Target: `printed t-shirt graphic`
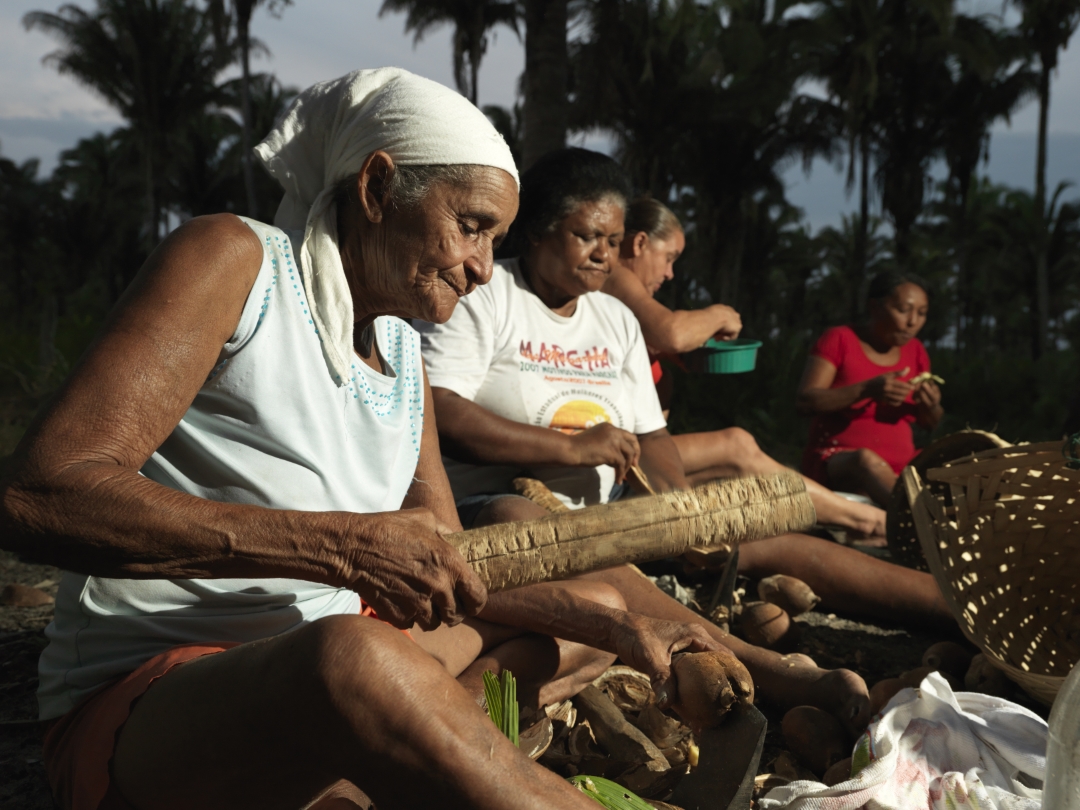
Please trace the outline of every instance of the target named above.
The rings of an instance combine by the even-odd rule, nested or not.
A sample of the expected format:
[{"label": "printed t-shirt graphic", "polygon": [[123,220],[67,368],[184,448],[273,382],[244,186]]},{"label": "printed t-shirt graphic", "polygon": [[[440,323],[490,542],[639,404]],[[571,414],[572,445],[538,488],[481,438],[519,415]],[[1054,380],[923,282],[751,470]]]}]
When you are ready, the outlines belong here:
[{"label": "printed t-shirt graphic", "polygon": [[[526,285],[514,261],[496,263],[491,282],[461,300],[447,324],[417,323],[431,386],[446,388],[509,420],[573,434],[605,422],[640,435],[666,426],[651,377],[647,353],[638,323],[628,308],[609,295],[594,293],[579,297],[575,313],[568,317],[553,313]],[[614,481],[614,470],[608,466],[593,468],[537,467],[526,472],[546,483],[569,507],[606,502]],[[512,491],[512,479],[524,471],[516,467],[474,465],[443,458],[456,498],[481,493]]]},{"label": "printed t-shirt graphic", "polygon": [[593,347],[583,351],[573,349],[566,351],[560,345],[541,342],[534,352],[532,340],[521,340],[519,346],[522,399],[527,411],[532,403],[541,403],[531,415],[530,424],[556,429],[571,435],[605,422],[620,426],[626,422],[616,403],[602,392],[605,387],[611,388],[619,373],[612,370],[611,353],[608,348]]}]

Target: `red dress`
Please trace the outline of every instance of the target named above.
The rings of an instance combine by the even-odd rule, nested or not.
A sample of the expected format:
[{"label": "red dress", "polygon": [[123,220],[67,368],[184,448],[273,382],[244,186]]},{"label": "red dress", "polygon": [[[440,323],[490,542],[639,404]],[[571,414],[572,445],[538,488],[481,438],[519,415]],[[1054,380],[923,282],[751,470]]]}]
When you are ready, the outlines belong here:
[{"label": "red dress", "polygon": [[[911,394],[908,399],[899,406],[889,406],[868,398],[857,401],[843,410],[814,417],[810,427],[810,439],[802,460],[803,473],[822,483],[826,483],[825,461],[837,453],[863,448],[873,450],[886,461],[897,474],[916,456],[911,426],[916,419],[916,407]],[[846,325],[828,329],[818,340],[811,353],[831,363],[837,370],[831,388],[839,388],[861,382],[891,371],[908,370],[899,379],[906,380],[930,369],[930,361],[924,346],[918,339],[912,339],[901,347],[898,363],[886,366],[878,365],[867,357],[853,328]]]}]

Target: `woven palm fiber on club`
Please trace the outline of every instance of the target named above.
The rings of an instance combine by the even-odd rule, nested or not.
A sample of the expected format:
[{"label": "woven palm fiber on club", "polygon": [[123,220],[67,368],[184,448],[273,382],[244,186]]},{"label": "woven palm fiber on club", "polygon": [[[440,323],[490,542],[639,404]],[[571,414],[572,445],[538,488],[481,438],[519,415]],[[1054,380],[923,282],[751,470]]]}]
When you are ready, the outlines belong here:
[{"label": "woven palm fiber on club", "polygon": [[1061,441],[999,448],[977,453],[928,471],[927,481],[947,484],[950,501],[934,493],[911,466],[903,476],[918,534],[929,566],[965,635],[1002,671],[1037,699],[1049,705],[1080,655],[1080,471],[1067,468]]},{"label": "woven palm fiber on club", "polygon": [[745,542],[809,528],[815,522],[816,514],[801,478],[792,472],[774,475],[709,482],[694,489],[629,499],[572,511],[554,513],[532,520],[486,526],[449,535],[446,539],[459,550],[491,592],[547,581],[557,580],[624,563],[637,563],[681,555],[690,549]]},{"label": "woven palm fiber on club", "polygon": [[[911,514],[911,509],[903,483],[899,479],[891,494],[887,510],[887,538],[889,551],[894,562],[920,571],[930,571],[923,553]],[[992,433],[976,430],[964,430],[937,439],[921,451],[911,463],[920,476],[925,476],[928,470],[980,451],[1009,446],[1004,440]],[[927,486],[937,495],[945,499],[946,504],[951,504],[951,495],[948,484],[941,482],[928,482]]]}]

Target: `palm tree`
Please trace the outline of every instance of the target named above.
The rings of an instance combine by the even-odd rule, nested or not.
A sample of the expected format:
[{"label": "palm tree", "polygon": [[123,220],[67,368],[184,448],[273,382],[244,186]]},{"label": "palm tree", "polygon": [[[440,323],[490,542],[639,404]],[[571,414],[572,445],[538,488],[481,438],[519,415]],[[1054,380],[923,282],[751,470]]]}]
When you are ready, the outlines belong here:
[{"label": "palm tree", "polygon": [[139,147],[132,132],[126,128],[120,128],[109,134],[99,133],[81,140],[73,148],[63,151],[52,178],[63,196],[66,221],[58,236],[58,242],[64,252],[64,260],[73,276],[72,286],[76,288],[89,283],[101,289],[104,299],[102,311],[118,299],[146,256],[145,243],[139,236],[145,218],[130,200],[138,199],[143,181],[140,170]]},{"label": "palm tree", "polygon": [[568,87],[569,83],[568,24],[569,17],[568,0],[524,0],[525,54],[522,161],[525,169],[547,152],[564,146],[569,122]]},{"label": "palm tree", "polygon": [[951,83],[942,107],[943,133],[942,152],[950,174],[942,185],[937,217],[948,232],[955,268],[956,333],[958,351],[971,351],[979,344],[968,338],[966,325],[975,320],[976,296],[970,294],[975,283],[972,255],[978,249],[981,236],[973,231],[979,220],[979,210],[985,202],[985,193],[976,201],[972,201],[972,184],[977,182],[976,171],[987,152],[991,126],[1001,118],[1008,120],[1013,111],[1035,91],[1035,78],[1028,65],[1023,42],[1016,32],[991,25],[987,19],[959,15],[956,19],[949,76]]},{"label": "palm tree", "polygon": [[172,140],[192,117],[197,116],[218,96],[216,77],[233,58],[212,16],[186,0],[97,0],[95,9],[90,12],[72,4],[62,6],[56,13],[30,12],[22,19],[27,29],[40,29],[60,40],[63,47],[47,56],[44,61],[98,93],[127,120],[139,146],[143,177],[146,213],[145,240],[150,248],[159,240],[164,206],[163,189]]},{"label": "palm tree", "polygon": [[711,83],[720,60],[717,42],[721,32],[720,17],[690,0],[622,0],[593,0],[584,7],[582,17],[587,34],[575,43],[570,54],[575,89],[570,111],[572,131],[599,129],[614,135],[618,157],[637,188],[662,200],[668,200],[677,184],[677,169],[684,161],[685,149],[692,148],[695,135],[706,127],[705,114],[714,99]]},{"label": "palm tree", "polygon": [[[1046,160],[1048,115],[1050,100],[1050,78],[1058,63],[1059,52],[1064,49],[1080,21],[1080,0],[1012,0],[1021,12],[1020,30],[1039,61],[1038,91],[1039,115],[1034,202],[1037,214],[1044,223],[1048,222],[1046,211]],[[1046,227],[1038,235],[1038,250],[1035,270],[1037,295],[1038,321],[1037,348],[1040,353],[1048,347],[1050,299],[1048,268],[1046,252]]]},{"label": "palm tree", "polygon": [[876,179],[881,191],[882,206],[894,227],[897,259],[902,266],[910,263],[911,254],[909,242],[913,225],[924,209],[930,166],[943,144],[954,40],[953,34],[955,18],[951,0],[888,0],[883,8],[890,34],[878,56],[878,91],[871,118],[877,167]]},{"label": "palm tree", "polygon": [[[250,122],[251,140],[257,142],[267,135],[299,93],[297,88],[283,85],[272,73],[253,74],[247,83],[248,107]],[[282,195],[281,187],[266,171],[253,171],[252,186],[257,210],[269,217],[274,213]],[[221,84],[222,107],[238,112],[242,107],[243,81],[236,79]],[[241,141],[230,148],[229,163],[234,167],[242,160],[242,154],[236,154],[237,150],[251,154],[251,149],[244,149]],[[247,191],[245,177],[245,199]]]},{"label": "palm tree", "polygon": [[859,219],[855,229],[855,240],[852,258],[856,275],[860,280],[866,273],[868,241],[870,222],[870,162],[872,147],[873,112],[877,102],[880,82],[878,61],[879,55],[890,35],[883,0],[819,0],[816,4],[816,22],[819,27],[817,75],[824,80],[830,98],[840,109],[843,133],[849,153],[847,183],[849,190],[854,184],[857,164],[859,180]]},{"label": "palm tree", "polygon": [[782,171],[798,158],[807,167],[814,155],[828,153],[835,141],[835,126],[826,103],[797,92],[797,84],[810,67],[812,37],[816,30],[810,20],[786,13],[795,3],[782,0],[726,0],[721,16],[719,6],[713,11],[724,21],[715,42],[715,55],[706,61],[714,65],[700,127],[689,141],[679,171],[681,183],[694,188],[700,212],[696,221],[702,235],[713,245],[709,288],[714,298],[744,309],[748,302],[741,282],[747,236],[762,199],[783,197]]},{"label": "palm tree", "polygon": [[807,63],[806,36],[813,31],[808,20],[784,16],[789,3],[742,0],[707,6],[690,0],[625,0],[613,8],[609,0],[596,0],[587,11],[589,38],[574,44],[574,129],[600,128],[615,136],[618,154],[638,188],[668,202],[681,195],[681,208],[692,214],[687,261],[674,284],[678,304],[694,285],[707,289],[713,299],[749,307],[749,296],[740,290],[747,240],[759,222],[784,210],[774,202],[784,197],[780,170],[795,157],[808,157],[832,144],[831,123],[823,118],[824,104],[795,93],[795,83]]},{"label": "palm tree", "polygon": [[261,4],[266,3],[271,14],[279,17],[285,6],[291,5],[292,0],[232,0],[233,13],[235,17],[241,67],[241,163],[244,181],[248,216],[258,219],[258,209],[252,158],[252,127],[250,56],[253,43],[250,36],[250,20],[255,9]]},{"label": "palm tree", "polygon": [[460,92],[476,105],[478,101],[478,76],[480,64],[488,46],[488,32],[498,24],[508,25],[520,36],[517,25],[520,13],[515,0],[383,0],[379,13],[380,17],[387,13],[406,12],[405,31],[414,33],[414,43],[419,43],[429,31],[448,23],[454,25],[453,46],[453,63],[455,82]]},{"label": "palm tree", "polygon": [[486,105],[481,109],[505,140],[510,150],[516,165],[520,168],[522,164],[521,148],[523,137],[523,114],[521,102],[517,102],[510,109],[497,105]]}]

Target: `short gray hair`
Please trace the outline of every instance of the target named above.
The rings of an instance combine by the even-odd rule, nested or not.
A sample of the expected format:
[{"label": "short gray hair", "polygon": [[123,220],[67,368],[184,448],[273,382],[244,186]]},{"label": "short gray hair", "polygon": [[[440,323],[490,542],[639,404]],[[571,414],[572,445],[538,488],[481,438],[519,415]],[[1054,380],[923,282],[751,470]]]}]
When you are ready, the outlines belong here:
[{"label": "short gray hair", "polygon": [[[430,192],[434,186],[445,183],[458,188],[467,187],[474,177],[478,166],[473,164],[441,164],[437,165],[395,165],[387,191],[391,203],[397,210],[407,210],[418,206]],[[358,172],[343,179],[335,185],[334,199],[340,211],[349,200],[356,200]]]}]

